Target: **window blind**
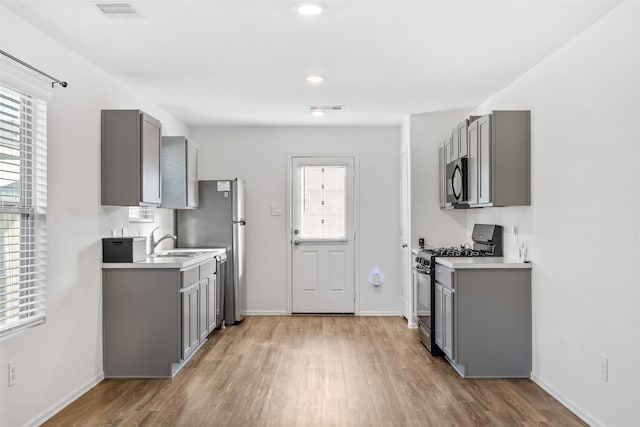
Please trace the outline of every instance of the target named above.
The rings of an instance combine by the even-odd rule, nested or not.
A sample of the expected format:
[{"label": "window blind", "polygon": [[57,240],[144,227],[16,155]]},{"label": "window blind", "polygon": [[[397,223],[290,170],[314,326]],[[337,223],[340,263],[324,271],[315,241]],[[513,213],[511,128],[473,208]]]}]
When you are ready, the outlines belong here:
[{"label": "window blind", "polygon": [[46,311],[47,240],[46,236],[47,186],[46,102],[37,98],[0,84],[0,337],[9,335],[31,326],[44,322]]},{"label": "window blind", "polygon": [[308,239],[344,239],[346,235],[346,166],[302,166],[302,182],[301,189],[304,202],[301,208],[301,237]]},{"label": "window blind", "polygon": [[130,206],[129,209],[129,222],[150,223],[154,223],[155,211],[155,206]]}]

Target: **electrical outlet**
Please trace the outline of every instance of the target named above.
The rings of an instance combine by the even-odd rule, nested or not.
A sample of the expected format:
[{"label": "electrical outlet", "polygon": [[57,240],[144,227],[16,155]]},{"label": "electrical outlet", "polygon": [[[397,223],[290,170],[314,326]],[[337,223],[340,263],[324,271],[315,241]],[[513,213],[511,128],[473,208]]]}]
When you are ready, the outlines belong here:
[{"label": "electrical outlet", "polygon": [[8,366],[8,386],[11,387],[15,385],[16,385],[17,378],[17,374],[16,359],[9,361]]},{"label": "electrical outlet", "polygon": [[608,360],[607,356],[603,355],[601,357],[601,380],[605,382],[608,382]]}]

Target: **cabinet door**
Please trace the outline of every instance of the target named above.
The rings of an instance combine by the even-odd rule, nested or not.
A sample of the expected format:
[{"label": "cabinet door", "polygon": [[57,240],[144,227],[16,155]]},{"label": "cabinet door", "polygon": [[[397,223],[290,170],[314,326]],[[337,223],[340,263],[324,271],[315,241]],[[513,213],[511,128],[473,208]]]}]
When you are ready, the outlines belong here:
[{"label": "cabinet door", "polygon": [[141,116],[141,181],[141,202],[144,204],[159,204],[161,201],[161,128],[159,122],[143,113]]},{"label": "cabinet door", "polygon": [[451,161],[457,160],[460,156],[459,143],[459,135],[458,128],[457,126],[452,130],[451,137],[451,149],[452,149],[450,162]]},{"label": "cabinet door", "polygon": [[491,115],[486,115],[477,120],[478,132],[477,130],[478,144],[477,163],[478,171],[477,175],[478,179],[477,185],[478,197],[478,203],[491,203],[491,138]]},{"label": "cabinet door", "polygon": [[443,286],[436,282],[435,287],[435,308],[434,306],[435,313],[431,315],[435,315],[435,342],[442,350],[444,346],[443,339],[444,326],[443,322],[444,320],[443,313]]},{"label": "cabinet door", "polygon": [[191,306],[190,301],[190,291],[185,291],[181,293],[181,309],[182,313],[181,331],[182,335],[181,340],[181,355],[182,359],[186,359],[191,352],[192,348],[191,346],[190,331]]},{"label": "cabinet door", "polygon": [[208,289],[208,300],[207,307],[208,319],[208,323],[207,330],[209,333],[215,329],[217,321],[216,314],[216,299],[217,289],[216,276],[212,274],[208,279],[209,286]]},{"label": "cabinet door", "polygon": [[478,121],[475,121],[469,125],[467,129],[467,136],[469,149],[467,166],[468,176],[468,202],[470,206],[478,203]]},{"label": "cabinet door", "polygon": [[443,288],[442,302],[443,306],[442,312],[443,314],[443,346],[440,347],[446,355],[452,360],[454,360],[453,343],[453,331],[454,321],[453,302],[454,294],[449,288]]},{"label": "cabinet door", "polygon": [[199,291],[199,319],[198,324],[199,338],[199,342],[204,342],[208,335],[208,317],[209,309],[208,311],[209,292],[210,292],[208,279],[205,279],[200,282]]},{"label": "cabinet door", "polygon": [[447,146],[443,145],[439,147],[439,190],[440,208],[446,207],[446,163],[445,159],[446,147]]},{"label": "cabinet door", "polygon": [[198,192],[197,165],[197,158],[198,148],[192,142],[187,142],[186,178],[187,206],[190,207],[197,208],[199,203]]},{"label": "cabinet door", "polygon": [[460,158],[468,156],[469,152],[467,134],[467,122],[465,121],[458,125],[459,149],[459,156]]},{"label": "cabinet door", "polygon": [[189,302],[190,308],[189,325],[190,323],[189,329],[190,347],[195,348],[199,343],[199,335],[198,331],[199,317],[199,302],[200,290],[198,286],[194,286],[190,292]]}]

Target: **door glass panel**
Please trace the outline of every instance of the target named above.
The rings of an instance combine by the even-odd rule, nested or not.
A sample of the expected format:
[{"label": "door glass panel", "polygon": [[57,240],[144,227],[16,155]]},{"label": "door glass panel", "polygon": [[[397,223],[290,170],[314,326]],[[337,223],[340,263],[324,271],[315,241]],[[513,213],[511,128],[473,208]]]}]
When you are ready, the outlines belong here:
[{"label": "door glass panel", "polygon": [[301,216],[300,238],[305,239],[346,239],[346,166],[301,166]]}]

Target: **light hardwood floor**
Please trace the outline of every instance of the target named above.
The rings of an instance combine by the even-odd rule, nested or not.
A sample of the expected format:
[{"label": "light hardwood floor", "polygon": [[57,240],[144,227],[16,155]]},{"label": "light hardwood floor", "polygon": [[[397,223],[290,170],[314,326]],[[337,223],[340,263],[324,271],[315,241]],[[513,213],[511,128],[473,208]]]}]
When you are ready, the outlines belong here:
[{"label": "light hardwood floor", "polygon": [[266,316],[247,317],[241,325],[214,332],[205,345],[174,379],[105,380],[63,410],[44,425],[51,426],[124,425],[219,426],[472,426],[581,426],[585,424],[530,380],[462,380],[443,359],[432,357],[419,343],[417,331],[408,329],[403,318],[395,317],[364,317]]}]

